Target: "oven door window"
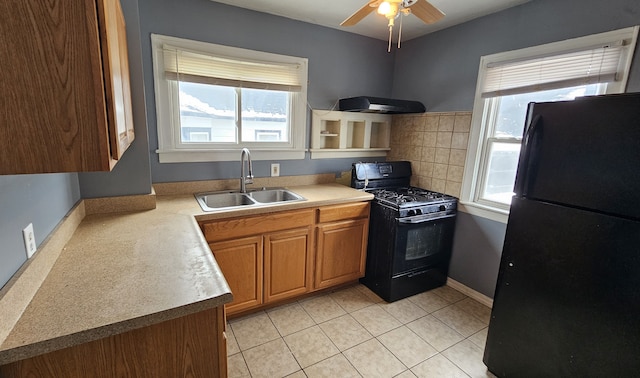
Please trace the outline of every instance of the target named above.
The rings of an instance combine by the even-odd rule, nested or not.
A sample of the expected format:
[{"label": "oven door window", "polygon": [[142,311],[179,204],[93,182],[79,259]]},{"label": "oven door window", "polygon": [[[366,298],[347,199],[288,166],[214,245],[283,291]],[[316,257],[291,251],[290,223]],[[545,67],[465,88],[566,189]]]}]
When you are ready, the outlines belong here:
[{"label": "oven door window", "polygon": [[452,240],[455,218],[446,218],[415,224],[409,224],[397,223],[396,246],[396,253],[394,256],[394,264],[393,274],[397,274],[419,269],[428,268],[429,266],[444,260],[448,260],[450,256]]},{"label": "oven door window", "polygon": [[407,230],[407,243],[405,255],[405,260],[415,260],[427,257],[427,256],[435,254],[438,247],[439,241],[437,237],[435,238],[431,237],[433,233],[429,229],[421,228],[413,228]]}]

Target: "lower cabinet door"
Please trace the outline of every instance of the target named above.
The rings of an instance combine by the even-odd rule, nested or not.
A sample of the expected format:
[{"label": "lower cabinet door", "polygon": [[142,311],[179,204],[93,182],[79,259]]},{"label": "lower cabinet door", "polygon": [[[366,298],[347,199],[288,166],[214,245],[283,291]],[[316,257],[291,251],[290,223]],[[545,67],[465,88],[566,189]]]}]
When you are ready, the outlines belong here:
[{"label": "lower cabinet door", "polygon": [[264,297],[265,304],[271,302],[303,294],[310,291],[312,283],[312,247],[310,227],[305,228],[268,234],[264,238]]},{"label": "lower cabinet door", "polygon": [[232,314],[250,308],[257,306],[263,303],[263,240],[262,235],[221,242],[211,243],[210,248],[213,253],[232,292],[233,297],[233,301],[224,306],[228,314]]},{"label": "lower cabinet door", "polygon": [[368,219],[359,219],[324,224],[317,226],[317,252],[316,269],[315,288],[319,289],[354,280],[364,276],[368,230]]}]

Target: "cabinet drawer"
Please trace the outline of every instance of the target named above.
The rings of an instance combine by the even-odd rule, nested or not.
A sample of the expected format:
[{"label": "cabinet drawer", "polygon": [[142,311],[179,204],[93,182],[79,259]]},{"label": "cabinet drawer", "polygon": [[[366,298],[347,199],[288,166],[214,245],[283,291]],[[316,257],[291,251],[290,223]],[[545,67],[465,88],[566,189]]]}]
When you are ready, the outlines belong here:
[{"label": "cabinet drawer", "polygon": [[362,218],[368,218],[369,216],[370,202],[361,202],[359,203],[354,203],[341,205],[322,207],[318,209],[318,223],[323,223],[347,219]]},{"label": "cabinet drawer", "polygon": [[297,228],[304,226],[309,226],[313,224],[314,212],[313,208],[304,210],[277,212],[254,216],[237,218],[208,222],[202,222],[200,225],[208,242],[221,241],[241,237],[267,233],[275,231]]}]

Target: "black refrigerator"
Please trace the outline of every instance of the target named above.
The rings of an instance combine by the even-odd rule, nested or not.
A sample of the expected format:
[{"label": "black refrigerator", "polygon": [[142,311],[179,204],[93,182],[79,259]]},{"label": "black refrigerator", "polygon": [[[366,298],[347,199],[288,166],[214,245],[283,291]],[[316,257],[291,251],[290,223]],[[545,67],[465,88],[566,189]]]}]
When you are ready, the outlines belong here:
[{"label": "black refrigerator", "polygon": [[640,93],[577,98],[572,101],[529,104],[513,199],[506,232],[483,361],[491,372],[500,377],[640,377]]}]

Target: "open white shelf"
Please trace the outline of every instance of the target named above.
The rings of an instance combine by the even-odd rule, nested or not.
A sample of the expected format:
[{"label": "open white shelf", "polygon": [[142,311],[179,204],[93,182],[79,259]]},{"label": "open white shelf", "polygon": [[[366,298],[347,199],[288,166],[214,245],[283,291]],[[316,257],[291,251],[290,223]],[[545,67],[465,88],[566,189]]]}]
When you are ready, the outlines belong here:
[{"label": "open white shelf", "polygon": [[385,156],[390,149],[389,143],[390,139],[391,116],[386,114],[348,112],[321,110],[312,110],[312,137],[310,150],[312,159],[358,157],[370,157]]}]

